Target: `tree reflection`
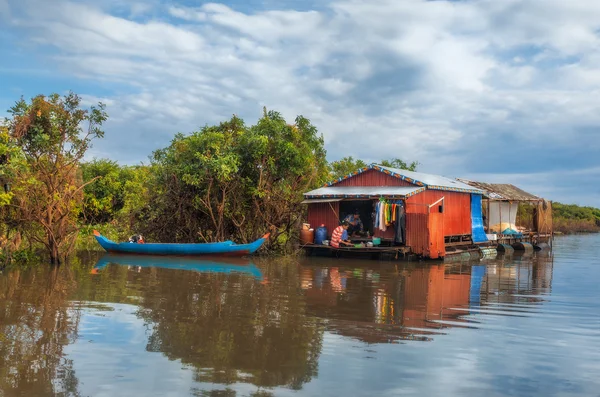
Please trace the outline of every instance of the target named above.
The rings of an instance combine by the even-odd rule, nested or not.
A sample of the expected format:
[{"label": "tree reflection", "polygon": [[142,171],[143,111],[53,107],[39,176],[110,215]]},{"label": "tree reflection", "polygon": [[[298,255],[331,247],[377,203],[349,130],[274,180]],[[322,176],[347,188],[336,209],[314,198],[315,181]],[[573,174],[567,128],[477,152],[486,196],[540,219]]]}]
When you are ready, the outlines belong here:
[{"label": "tree reflection", "polygon": [[[264,387],[284,386],[298,389],[318,373],[318,359],[322,345],[322,331],[315,320],[306,316],[302,297],[297,292],[299,277],[295,266],[279,266],[273,262],[264,264],[263,271],[267,279],[277,279],[277,283],[262,284],[251,278],[239,275],[205,274],[182,272],[172,272],[169,277],[148,277],[149,288],[143,288],[140,314],[150,325],[152,330],[147,347],[148,351],[161,352],[171,359],[180,359],[183,363],[192,365],[196,369],[195,376],[197,381],[224,384],[244,382]],[[163,269],[153,269],[162,274]]]},{"label": "tree reflection", "polygon": [[52,268],[46,266],[24,272],[15,270],[0,278],[0,345],[0,395],[22,395],[26,396],[77,395],[78,381],[74,372],[72,362],[64,357],[63,350],[64,346],[75,341],[79,322],[79,312],[71,309],[67,299],[75,284],[73,272],[68,267]]},{"label": "tree reflection", "polygon": [[67,359],[63,347],[76,341],[82,313],[95,309],[97,303],[120,303],[138,306],[137,314],[148,327],[147,351],[161,353],[171,360],[179,360],[192,370],[198,385],[189,392],[199,396],[236,395],[233,384],[241,383],[257,385],[256,396],[269,396],[273,391],[261,389],[282,386],[298,390],[317,375],[324,330],[371,343],[401,343],[405,340],[428,341],[448,327],[478,325],[467,315],[487,305],[539,302],[552,290],[552,256],[537,255],[533,259],[516,257],[499,259],[475,266],[471,264],[382,266],[378,269],[365,268],[364,262],[344,266],[338,261],[327,266],[322,262],[304,265],[268,260],[257,264],[264,276],[261,280],[239,273],[207,273],[149,267],[112,264],[91,275],[89,266],[75,264],[58,268],[41,267],[23,271],[15,270],[0,276],[0,396],[25,395],[77,395],[79,385],[72,362]]}]

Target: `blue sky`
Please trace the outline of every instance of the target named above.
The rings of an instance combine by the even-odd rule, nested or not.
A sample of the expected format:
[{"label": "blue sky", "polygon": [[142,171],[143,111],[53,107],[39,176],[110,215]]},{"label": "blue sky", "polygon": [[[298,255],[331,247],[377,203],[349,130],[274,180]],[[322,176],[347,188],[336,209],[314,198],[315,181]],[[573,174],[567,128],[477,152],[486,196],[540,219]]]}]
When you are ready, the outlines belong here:
[{"label": "blue sky", "polygon": [[186,133],[237,114],[253,124],[264,106],[281,112],[291,120],[299,113],[311,119],[324,135],[330,160],[349,155],[371,161],[394,157],[421,162],[420,171],[485,181],[511,183],[553,200],[600,206],[600,2],[593,0],[545,0],[542,8],[537,0],[428,1],[424,0],[327,1],[299,0],[237,0],[220,3],[193,1],[0,0],[0,116],[20,96],[30,97],[39,93],[76,91],[89,103],[105,101],[110,116],[104,140],[97,141],[90,155],[110,158],[129,164],[145,161],[153,150],[166,146],[176,132]]}]

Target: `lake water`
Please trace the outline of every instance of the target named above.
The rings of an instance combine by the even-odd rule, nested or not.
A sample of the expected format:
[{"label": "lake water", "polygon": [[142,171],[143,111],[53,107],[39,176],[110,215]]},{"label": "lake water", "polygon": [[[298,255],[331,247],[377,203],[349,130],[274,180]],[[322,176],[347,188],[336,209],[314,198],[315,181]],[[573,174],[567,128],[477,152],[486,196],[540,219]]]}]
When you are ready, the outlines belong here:
[{"label": "lake water", "polygon": [[600,235],[557,237],[553,252],[443,265],[313,258],[217,262],[188,260],[183,271],[180,262],[117,257],[98,259],[102,255],[82,254],[71,265],[53,269],[46,267],[0,273],[0,396],[186,396],[600,396]]}]

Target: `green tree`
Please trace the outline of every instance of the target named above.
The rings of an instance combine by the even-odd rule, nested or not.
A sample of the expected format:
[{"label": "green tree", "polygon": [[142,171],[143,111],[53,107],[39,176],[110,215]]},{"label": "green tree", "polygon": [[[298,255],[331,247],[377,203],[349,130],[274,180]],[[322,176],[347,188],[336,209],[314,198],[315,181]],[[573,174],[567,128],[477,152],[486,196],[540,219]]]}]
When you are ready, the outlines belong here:
[{"label": "green tree", "polygon": [[[100,126],[108,118],[101,103],[86,110],[80,108],[81,100],[76,94],[70,93],[62,97],[55,93],[47,97],[41,95],[34,98],[29,103],[22,99],[15,104],[8,112],[13,116],[7,122],[11,139],[15,141],[22,151],[27,167],[20,169],[15,177],[14,196],[11,203],[18,212],[18,221],[31,226],[27,230],[29,238],[33,241],[43,244],[49,253],[51,263],[60,263],[61,258],[73,247],[74,237],[78,229],[77,222],[83,196],[84,183],[79,172],[80,161],[88,150],[94,138],[104,136]],[[87,129],[82,128],[87,123]]]},{"label": "green tree", "polygon": [[278,249],[286,246],[297,227],[302,213],[297,209],[303,193],[328,179],[323,138],[309,120],[301,116],[297,117],[294,124],[288,124],[278,112],[266,111],[256,125],[247,127],[241,119],[235,117],[216,126],[208,126],[188,136],[177,134],[169,147],[156,151],[151,160],[153,180],[149,192],[148,212],[145,217],[145,233],[159,240],[196,241],[212,241],[233,238],[245,242],[259,237],[267,231],[272,233],[271,244]]},{"label": "green tree", "polygon": [[21,150],[10,136],[8,126],[0,123],[0,247],[1,253],[6,262],[11,261],[14,251],[18,250],[21,243],[21,234],[16,221],[16,214],[14,208],[10,205],[14,197],[14,193],[12,189],[20,170],[25,166],[23,154]]},{"label": "green tree", "polygon": [[279,112],[264,110],[263,117],[252,127],[242,140],[243,144],[240,153],[242,160],[241,174],[245,182],[248,201],[244,215],[245,225],[241,232],[246,232],[241,238],[248,240],[258,235],[265,224],[273,234],[272,247],[279,249],[288,244],[298,231],[302,213],[299,209],[299,204],[303,198],[303,193],[320,185],[328,179],[328,171],[323,137],[306,117],[298,116],[293,125],[287,123]]},{"label": "green tree", "polygon": [[380,165],[388,167],[402,169],[410,171],[416,171],[419,164],[416,160],[410,163],[407,163],[401,159],[395,158],[396,159],[386,160],[382,160],[380,164]]},{"label": "green tree", "polygon": [[[329,165],[329,173],[331,179],[337,179],[349,175],[358,170],[367,166],[367,163],[360,159],[355,159],[351,156],[348,156],[336,161],[330,162]],[[400,159],[396,158],[397,159],[383,160],[378,164],[388,167],[397,168],[412,171],[416,171],[419,164],[417,161],[407,163]]]},{"label": "green tree", "polygon": [[554,230],[565,233],[580,232],[596,232],[600,231],[600,209],[592,207],[587,207],[570,204],[565,204],[554,202],[552,206],[554,222]]},{"label": "green tree", "polygon": [[125,167],[121,167],[114,161],[103,159],[99,160],[95,159],[89,162],[81,164],[81,169],[84,182],[93,182],[84,187],[84,196],[82,216],[86,222],[95,224],[109,222],[115,219],[116,215],[124,206],[124,187],[128,175],[125,170]]},{"label": "green tree", "polygon": [[137,229],[142,230],[140,226],[146,222],[147,217],[151,214],[150,201],[150,193],[154,187],[155,180],[153,168],[145,165],[123,167],[121,171],[123,206],[117,214],[115,218],[119,225],[127,231],[132,232]]},{"label": "green tree", "polygon": [[335,179],[346,176],[358,170],[367,166],[365,162],[359,159],[355,160],[352,156],[348,156],[336,161],[330,162],[329,165],[330,174],[332,179]]}]

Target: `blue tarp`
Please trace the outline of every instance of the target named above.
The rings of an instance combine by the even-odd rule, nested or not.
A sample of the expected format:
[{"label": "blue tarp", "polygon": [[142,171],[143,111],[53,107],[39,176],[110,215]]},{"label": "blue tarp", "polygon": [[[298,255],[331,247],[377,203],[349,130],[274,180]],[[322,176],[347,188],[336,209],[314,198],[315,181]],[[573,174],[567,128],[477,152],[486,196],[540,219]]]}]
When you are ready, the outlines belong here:
[{"label": "blue tarp", "polygon": [[475,194],[471,194],[471,207],[472,229],[472,237],[474,243],[486,242],[488,240],[483,227],[482,210],[482,196]]},{"label": "blue tarp", "polygon": [[471,271],[470,300],[469,298],[470,303],[479,303],[480,301],[481,288],[482,284],[486,271],[486,267],[482,265],[478,265],[476,266],[472,266]]},{"label": "blue tarp", "polygon": [[507,235],[513,235],[516,237],[522,237],[522,233],[517,231],[513,229],[508,228],[503,231],[502,230],[502,234]]}]

